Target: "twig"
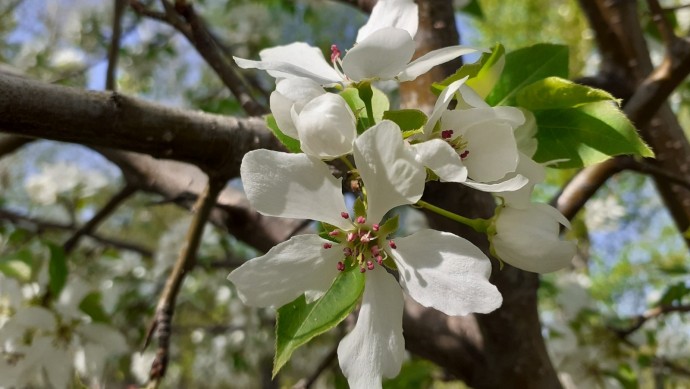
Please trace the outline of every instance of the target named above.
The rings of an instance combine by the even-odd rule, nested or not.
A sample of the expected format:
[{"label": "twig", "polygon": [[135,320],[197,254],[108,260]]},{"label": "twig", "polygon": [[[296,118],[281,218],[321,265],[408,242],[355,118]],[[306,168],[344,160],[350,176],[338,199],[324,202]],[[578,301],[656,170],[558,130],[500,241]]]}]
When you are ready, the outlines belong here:
[{"label": "twig", "polygon": [[[29,225],[39,234],[43,231],[48,230],[77,231],[77,227],[73,225],[49,221],[40,220],[19,214],[15,212],[4,209],[0,209],[0,219],[7,220],[19,226],[25,225]],[[111,238],[107,238],[95,233],[89,231],[83,235],[88,236],[97,242],[104,245],[135,252],[145,257],[151,257],[153,254],[151,250],[140,245]]]},{"label": "twig", "polygon": [[651,12],[652,19],[655,23],[659,31],[664,42],[667,47],[671,47],[674,41],[679,39],[675,34],[672,27],[667,18],[658,0],[647,0],[648,6]]},{"label": "twig", "polygon": [[76,231],[63,245],[64,253],[69,253],[73,251],[82,236],[89,234],[106,218],[124,201],[137,191],[134,186],[127,184],[106,203],[102,209],[98,212],[85,224]]},{"label": "twig", "polygon": [[210,177],[206,187],[194,206],[195,214],[187,232],[186,241],[168,278],[158,303],[155,314],[148,331],[144,346],[145,349],[154,335],[158,341],[158,349],[150,371],[148,388],[157,388],[165,374],[168,364],[170,349],[171,324],[174,313],[176,299],[187,273],[193,269],[196,263],[196,253],[199,246],[205,225],[217,200],[219,194],[225,186],[226,180],[215,177]]},{"label": "twig", "polygon": [[267,113],[266,109],[256,101],[252,94],[248,91],[235,66],[228,60],[207,29],[203,20],[196,13],[191,3],[179,1],[174,5],[165,0],[161,0],[165,13],[152,11],[136,0],[130,0],[133,9],[140,14],[168,24],[182,33],[211,67],[240,103],[247,114],[257,116]]},{"label": "twig", "polygon": [[116,91],[116,72],[120,46],[120,42],[122,33],[122,20],[125,8],[128,2],[127,0],[114,0],[113,20],[111,41],[109,46],[108,55],[108,64],[106,74],[106,81],[105,86],[106,90]]},{"label": "twig", "polygon": [[657,166],[645,160],[639,161],[629,157],[628,156],[629,162],[626,168],[630,170],[645,174],[649,174],[666,180],[674,184],[690,189],[690,181],[688,178],[682,177]]},{"label": "twig", "polygon": [[644,323],[651,319],[667,314],[677,312],[690,312],[690,305],[663,305],[651,309],[641,314],[630,319],[634,323],[630,326],[622,329],[611,328],[620,338],[624,338],[641,328]]},{"label": "twig", "polygon": [[315,371],[308,377],[302,379],[295,384],[291,389],[309,389],[316,381],[323,372],[336,360],[337,356],[337,344],[321,362],[317,367]]}]

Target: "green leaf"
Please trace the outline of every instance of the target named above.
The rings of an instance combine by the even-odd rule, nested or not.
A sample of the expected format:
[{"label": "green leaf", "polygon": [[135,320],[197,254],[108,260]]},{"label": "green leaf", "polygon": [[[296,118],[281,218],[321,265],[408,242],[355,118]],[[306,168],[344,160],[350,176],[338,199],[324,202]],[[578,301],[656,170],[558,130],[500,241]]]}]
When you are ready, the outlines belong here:
[{"label": "green leaf", "polygon": [[422,111],[414,109],[401,109],[403,110],[386,111],[383,115],[383,119],[390,120],[396,123],[402,131],[411,131],[420,129],[427,123],[427,116]]},{"label": "green leaf", "polygon": [[23,261],[15,259],[4,259],[0,261],[0,272],[4,274],[9,277],[16,279],[22,282],[28,282],[31,278],[31,268],[28,264]]},{"label": "green leaf", "polygon": [[515,105],[515,98],[518,91],[524,87],[542,79],[553,76],[564,78],[568,78],[568,46],[551,44],[538,44],[508,53],[505,58],[505,67],[498,82],[486,100],[491,106],[502,105]]},{"label": "green leaf", "polygon": [[631,154],[646,157],[653,157],[653,153],[638,135],[634,127],[624,114],[612,102],[596,102],[573,108],[543,110],[534,112],[538,127],[537,139],[539,146],[534,157],[535,161],[543,163],[557,160],[565,160],[551,166],[558,168],[578,168],[601,162],[614,155]]},{"label": "green leaf", "polygon": [[432,93],[439,94],[447,86],[456,81],[466,77],[471,77],[466,83],[470,86],[484,89],[483,85],[486,83],[493,86],[496,81],[489,81],[500,74],[503,67],[505,49],[502,45],[497,44],[490,53],[483,53],[479,60],[473,63],[462,65],[455,73],[438,83],[432,83]]},{"label": "green leaf", "polygon": [[364,289],[365,281],[365,276],[358,271],[351,270],[340,273],[324,296],[317,301],[307,304],[304,295],[278,309],[276,328],[276,354],[274,362],[273,375],[274,377],[289,359],[295,350],[315,337],[333,328],[344,319],[355,307]]},{"label": "green leaf", "polygon": [[472,16],[475,17],[480,20],[484,20],[484,15],[478,0],[472,0],[462,8],[461,11],[462,12]]},{"label": "green leaf", "polygon": [[49,290],[54,298],[57,298],[64,287],[66,283],[68,272],[66,256],[62,247],[48,242],[48,246],[50,251],[50,255],[48,271],[49,277]]},{"label": "green leaf", "polygon": [[274,117],[272,114],[266,115],[266,122],[267,126],[274,134],[279,141],[292,153],[301,153],[301,146],[299,140],[293,138],[286,135],[279,129]]},{"label": "green leaf", "polygon": [[110,320],[102,305],[102,296],[100,292],[92,292],[84,297],[79,305],[79,309],[86,314],[91,317],[94,322],[109,323]]},{"label": "green leaf", "polygon": [[391,234],[395,233],[398,229],[399,225],[399,215],[396,214],[394,217],[387,219],[384,223],[380,225],[378,235],[386,237]]},{"label": "green leaf", "polygon": [[356,216],[352,219],[355,219],[360,216],[365,217],[366,217],[367,214],[365,205],[363,201],[360,197],[357,197],[354,202],[353,208],[355,215]]},{"label": "green leaf", "polygon": [[690,289],[685,283],[681,281],[667,288],[657,304],[657,305],[664,306],[672,305],[674,303],[682,303],[686,296],[690,296]]},{"label": "green leaf", "polygon": [[[340,93],[340,94],[345,100],[357,118],[357,128],[358,134],[362,133],[369,127],[370,121],[368,117],[365,104],[359,96],[359,90],[353,87],[349,87]],[[390,105],[387,96],[380,90],[372,86],[372,107],[374,119],[375,122],[380,122],[383,118],[384,112],[388,110]]]},{"label": "green leaf", "polygon": [[614,97],[606,91],[574,83],[570,81],[557,77],[549,77],[531,84],[521,89],[516,95],[516,101],[518,106],[534,111],[548,109],[569,108],[591,103],[603,101],[617,101]]}]

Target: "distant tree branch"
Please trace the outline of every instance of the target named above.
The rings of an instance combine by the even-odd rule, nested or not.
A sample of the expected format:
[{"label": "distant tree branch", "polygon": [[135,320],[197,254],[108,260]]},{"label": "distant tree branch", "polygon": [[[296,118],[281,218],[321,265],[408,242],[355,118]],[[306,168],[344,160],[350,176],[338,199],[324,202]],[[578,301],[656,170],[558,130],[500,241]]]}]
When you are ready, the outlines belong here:
[{"label": "distant tree branch", "polygon": [[[61,223],[52,221],[42,220],[19,214],[19,213],[5,209],[0,209],[0,219],[6,220],[18,226],[28,228],[39,234],[48,230],[71,231],[73,232],[79,229],[71,224]],[[84,235],[103,245],[123,250],[135,252],[145,257],[151,257],[153,254],[151,250],[140,245],[116,239],[103,237],[102,235],[87,231]]]},{"label": "distant tree branch", "polygon": [[634,324],[626,328],[621,329],[611,328],[620,338],[625,338],[642,327],[647,321],[667,314],[676,312],[683,313],[690,312],[690,305],[663,305],[651,309],[628,320]]},{"label": "distant tree branch", "polygon": [[108,50],[108,64],[106,72],[105,90],[116,91],[116,71],[120,48],[120,43],[122,32],[122,20],[124,12],[129,0],[113,0],[114,4],[113,9],[113,16],[111,40]]},{"label": "distant tree branch", "polygon": [[102,222],[111,214],[116,210],[118,206],[136,192],[136,188],[130,185],[126,185],[117,193],[85,224],[81,227],[63,244],[63,248],[66,253],[72,252],[81,238],[85,235],[92,233],[98,225]]},{"label": "distant tree branch", "polygon": [[166,0],[161,0],[165,13],[160,13],[150,10],[137,0],[130,0],[131,7],[140,14],[165,23],[173,27],[183,34],[215,72],[226,86],[237,99],[247,114],[255,116],[267,113],[267,109],[257,102],[238,73],[237,67],[227,58],[208,30],[203,20],[196,12],[192,4],[185,2],[177,2],[173,5]]},{"label": "distant tree branch", "polygon": [[332,365],[337,358],[337,344],[321,361],[316,368],[313,373],[306,378],[302,379],[295,384],[291,389],[310,389],[319,377],[328,367]]}]

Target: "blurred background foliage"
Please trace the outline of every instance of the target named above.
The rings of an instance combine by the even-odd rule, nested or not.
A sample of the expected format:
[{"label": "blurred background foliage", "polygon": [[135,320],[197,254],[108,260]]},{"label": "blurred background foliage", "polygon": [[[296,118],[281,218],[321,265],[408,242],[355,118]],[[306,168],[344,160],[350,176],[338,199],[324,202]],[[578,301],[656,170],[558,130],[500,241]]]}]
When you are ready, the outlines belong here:
[{"label": "blurred background foliage", "polygon": [[[660,304],[690,303],[689,254],[650,181],[642,176],[626,172],[609,181],[575,219],[572,233],[581,245],[575,268],[543,277],[540,291],[542,319],[553,362],[568,387],[690,388],[690,330],[687,315],[676,313],[646,321],[639,330],[625,337],[619,333],[634,324],[633,318]],[[138,352],[167,270],[172,265],[189,220],[188,213],[151,195],[139,194],[126,201],[98,230],[99,236],[130,243],[135,249],[86,238],[69,257],[69,275],[86,281],[98,296],[104,317],[126,336],[131,353],[111,359],[102,377],[83,377],[75,381],[88,385],[101,381],[114,388],[145,382],[153,352]],[[252,388],[261,386],[271,373],[274,311],[245,308],[225,277],[235,264],[257,253],[221,231],[208,227],[199,253],[200,267],[186,279],[175,317],[172,362],[167,379],[171,387]],[[69,229],[87,222],[124,184],[118,170],[94,151],[78,146],[39,140],[0,160],[0,246],[0,264],[27,262],[32,270],[22,278],[25,286],[40,282],[40,270],[47,262],[47,244],[61,244],[71,235]],[[90,89],[103,89],[112,24],[112,2],[89,0],[0,0],[0,70],[52,83]],[[242,115],[240,106],[183,36],[168,26],[126,10],[123,22],[123,37],[117,79],[118,91],[170,105],[229,115]],[[195,5],[226,53],[254,59],[262,48],[301,40],[326,49],[333,43],[349,48],[366,16],[350,6],[327,0],[198,0]],[[569,46],[572,78],[595,74],[599,62],[592,34],[575,0],[540,1],[462,0],[454,2],[463,43],[487,48],[500,41],[508,51],[539,42],[563,43]],[[289,387],[310,374],[331,352],[340,334],[330,332],[298,351],[279,377],[280,387]],[[399,377],[384,384],[385,388],[465,388],[432,364],[410,356]],[[690,86],[686,82],[671,99],[686,132],[690,125]],[[553,171],[536,195],[549,201],[574,172]],[[347,387],[334,362],[319,379],[317,387]],[[251,72],[249,81],[270,92],[273,81],[260,72]],[[689,16],[685,8],[675,13],[676,28],[687,32]],[[648,30],[653,57],[659,57],[654,28]],[[0,285],[16,275],[4,265]],[[23,217],[21,223],[10,222],[7,212]]]}]

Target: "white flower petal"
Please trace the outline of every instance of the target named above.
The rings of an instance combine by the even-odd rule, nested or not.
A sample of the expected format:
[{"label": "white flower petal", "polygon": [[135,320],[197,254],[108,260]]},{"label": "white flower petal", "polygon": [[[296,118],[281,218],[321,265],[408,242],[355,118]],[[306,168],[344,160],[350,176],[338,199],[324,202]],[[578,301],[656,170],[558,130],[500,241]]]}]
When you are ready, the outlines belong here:
[{"label": "white flower petal", "polygon": [[488,183],[474,182],[476,181],[468,180],[461,183],[465,185],[484,192],[491,192],[514,193],[526,187],[529,182],[528,178],[519,174],[510,174],[507,178],[496,182]]},{"label": "white flower petal", "polygon": [[518,190],[512,191],[508,191],[500,193],[496,193],[496,195],[502,197],[507,205],[516,208],[526,208],[530,206],[531,195],[535,185],[544,181],[546,173],[544,166],[534,161],[529,157],[521,152],[519,158],[518,165],[516,169],[516,173],[527,178],[528,179],[528,183]]},{"label": "white flower petal", "polygon": [[576,251],[576,246],[574,242],[560,239],[560,224],[569,225],[567,219],[554,208],[548,205],[536,203],[525,209],[520,209],[507,206],[501,209],[496,221],[496,235],[491,238],[492,247],[497,255],[504,261],[514,266],[524,270],[540,273],[548,273],[568,266]]},{"label": "white flower petal", "polygon": [[291,111],[294,108],[298,114],[306,103],[327,92],[317,83],[310,79],[298,77],[282,80],[277,83],[276,90],[270,95],[270,107],[278,126],[283,133],[293,138],[298,139],[297,130],[292,120]]},{"label": "white flower petal", "polygon": [[525,109],[520,109],[525,119],[525,123],[517,127],[514,131],[515,136],[519,150],[530,158],[534,156],[538,147],[538,142],[536,138],[537,130],[536,120],[532,112]]},{"label": "white flower petal", "polygon": [[236,286],[239,296],[244,303],[251,306],[264,307],[272,306],[279,307],[292,301],[307,291],[326,291],[330,286],[338,273],[337,266],[338,260],[344,256],[338,244],[329,249],[323,248],[323,244],[329,242],[316,235],[297,235],[287,241],[275,246],[264,255],[250,260],[232,272],[227,278]]},{"label": "white flower petal", "polygon": [[428,141],[416,144],[411,146],[415,153],[417,161],[434,172],[442,181],[462,183],[466,181],[468,173],[466,168],[463,164],[461,159],[455,150],[446,142],[440,139],[433,139]]},{"label": "white flower petal", "polygon": [[466,142],[469,153],[463,161],[468,170],[468,174],[471,179],[481,182],[491,182],[500,180],[510,173],[515,171],[518,163],[518,152],[512,128],[506,124],[497,121],[495,122],[488,122],[481,125],[473,126],[463,131],[461,135]]},{"label": "white flower petal", "polygon": [[479,95],[476,91],[467,85],[463,85],[459,90],[460,98],[456,107],[457,110],[464,110],[474,108],[490,108],[490,106],[485,102],[483,97]]},{"label": "white flower petal", "polygon": [[21,338],[27,329],[34,329],[46,331],[55,331],[57,323],[54,314],[50,311],[44,308],[35,306],[21,307],[17,311],[5,324],[0,330],[3,339]]},{"label": "white flower petal", "polygon": [[444,112],[441,119],[443,129],[462,129],[480,125],[485,125],[491,123],[503,123],[508,125],[512,128],[516,128],[524,123],[525,119],[522,111],[514,107],[488,107],[482,108],[458,109]]},{"label": "white flower petal", "polygon": [[407,31],[398,28],[388,27],[374,32],[347,52],[342,61],[343,72],[352,80],[357,81],[371,79],[391,79],[397,76],[406,66],[413,56],[415,49],[415,43]]},{"label": "white flower petal", "polygon": [[360,42],[376,31],[388,27],[393,27],[407,31],[412,38],[416,35],[418,24],[418,5],[411,0],[379,0],[373,8],[369,20],[365,25],[361,27],[356,38],[356,42]]},{"label": "white flower petal", "polygon": [[291,154],[265,150],[254,150],[244,156],[241,167],[241,176],[245,191],[252,206],[264,215],[291,218],[302,218],[322,221],[343,228],[349,228],[350,224],[339,215],[347,210],[341,190],[341,180],[332,176],[327,165],[316,159],[303,154]]},{"label": "white flower petal", "polygon": [[102,346],[107,350],[109,355],[121,354],[128,351],[127,341],[121,333],[111,326],[101,323],[89,323],[79,326],[78,331],[86,343],[94,343]]},{"label": "white flower petal", "polygon": [[303,77],[311,79],[323,85],[329,85],[342,82],[342,78],[334,68],[329,65],[320,49],[311,46],[302,42],[296,42],[291,44],[283,46],[278,46],[262,50],[260,53],[261,61],[256,61],[233,57],[238,66],[242,68],[254,68],[265,70],[274,78],[280,78]]},{"label": "white flower petal", "polygon": [[443,113],[444,113],[458,90],[468,78],[467,76],[450,84],[442,91],[437,100],[431,115],[429,117],[424,127],[424,133],[427,137],[431,134],[436,123],[441,117]]},{"label": "white flower petal", "polygon": [[330,159],[351,153],[356,134],[356,119],[344,98],[337,94],[326,93],[308,102],[297,116],[295,123],[298,132],[302,150],[307,154],[323,159]]},{"label": "white flower petal", "polygon": [[432,307],[449,315],[466,315],[470,313],[489,313],[501,306],[502,296],[496,287],[488,281],[491,271],[491,264],[487,256],[478,248],[470,242],[450,233],[431,230],[422,230],[410,236],[396,239],[397,250],[390,250],[400,273],[400,284],[411,297],[424,306]]},{"label": "white flower petal", "polygon": [[486,73],[484,73],[482,77],[473,78],[468,84],[482,99],[486,98],[492,90],[495,85],[498,81],[505,65],[505,55],[503,55],[494,63],[493,63]]},{"label": "white flower petal", "polygon": [[476,52],[481,50],[474,48],[462,46],[450,46],[435,50],[434,50],[420,57],[408,64],[402,72],[397,77],[399,81],[410,81],[427,72],[435,66],[445,63],[463,55]]},{"label": "white flower petal", "polygon": [[354,328],[340,343],[338,347],[338,357],[340,366],[352,389],[370,389],[381,388],[381,381],[383,377],[390,378],[395,376],[399,373],[404,355],[404,339],[402,333],[403,295],[400,287],[392,276],[388,274],[382,269],[377,267],[372,271],[367,271],[365,290],[358,319]]},{"label": "white flower petal", "polygon": [[412,204],[418,201],[423,193],[426,174],[423,166],[416,161],[413,153],[404,145],[401,132],[397,124],[390,121],[384,120],[361,135],[357,138],[353,152],[356,165],[367,191],[367,198],[368,204],[367,217],[373,223],[380,221],[387,211],[399,205]]},{"label": "white flower petal", "polygon": [[45,348],[42,358],[43,366],[47,374],[48,381],[50,382],[52,388],[59,389],[66,389],[73,375],[72,357],[68,354],[67,350],[57,348],[51,345]]}]

